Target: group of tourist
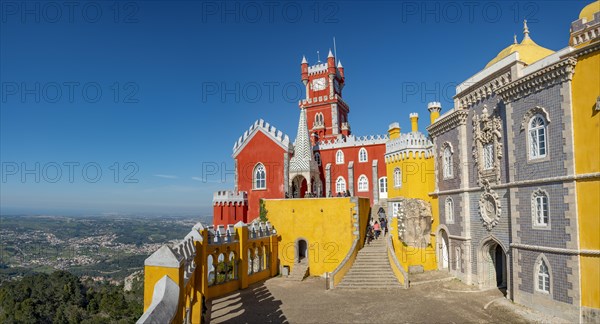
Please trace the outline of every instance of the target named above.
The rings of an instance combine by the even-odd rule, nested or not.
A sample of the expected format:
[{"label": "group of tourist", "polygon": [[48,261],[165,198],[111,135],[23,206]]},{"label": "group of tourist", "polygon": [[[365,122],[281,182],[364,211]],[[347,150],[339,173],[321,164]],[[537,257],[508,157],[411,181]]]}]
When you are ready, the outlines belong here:
[{"label": "group of tourist", "polygon": [[370,244],[371,241],[376,240],[377,240],[383,231],[383,236],[387,235],[388,231],[388,226],[386,218],[382,217],[380,217],[378,221],[376,220],[371,219],[367,228],[367,244]]}]

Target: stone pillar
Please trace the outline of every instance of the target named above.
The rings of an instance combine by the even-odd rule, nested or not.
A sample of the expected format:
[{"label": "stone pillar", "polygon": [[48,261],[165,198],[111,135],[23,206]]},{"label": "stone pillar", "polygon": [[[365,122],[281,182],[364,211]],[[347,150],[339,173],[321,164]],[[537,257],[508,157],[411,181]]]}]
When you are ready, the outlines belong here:
[{"label": "stone pillar", "polygon": [[332,126],[332,134],[334,135],[338,135],[339,133],[338,113],[337,110],[337,104],[333,103],[331,106]]},{"label": "stone pillar", "polygon": [[[331,163],[328,163],[326,166],[325,171],[326,169],[325,176],[325,196],[328,197],[331,190]],[[332,194],[333,196],[333,191]]]},{"label": "stone pillar", "polygon": [[348,184],[347,189],[353,197],[354,194],[354,178],[353,165],[353,161],[350,161],[348,164]]},{"label": "stone pillar", "polygon": [[372,180],[373,186],[372,184],[373,198],[373,204],[377,204],[379,201],[379,190],[378,169],[378,159],[377,161],[376,159],[372,161]]},{"label": "stone pillar", "polygon": [[279,236],[277,235],[271,235],[270,240],[270,250],[269,254],[270,256],[270,273],[271,277],[273,277],[277,275],[279,270],[278,265],[278,246]]},{"label": "stone pillar", "polygon": [[240,222],[234,225],[236,232],[237,236],[239,240],[239,263],[238,271],[239,285],[240,283],[239,289],[244,289],[248,287],[248,255],[247,251],[248,247],[248,228],[246,224]]},{"label": "stone pillar", "polygon": [[283,178],[284,198],[286,192],[288,193],[288,197],[291,197],[292,192],[291,194],[290,190],[291,186],[289,181],[289,154],[290,153],[286,152],[283,155],[283,160],[284,168],[283,173]]}]

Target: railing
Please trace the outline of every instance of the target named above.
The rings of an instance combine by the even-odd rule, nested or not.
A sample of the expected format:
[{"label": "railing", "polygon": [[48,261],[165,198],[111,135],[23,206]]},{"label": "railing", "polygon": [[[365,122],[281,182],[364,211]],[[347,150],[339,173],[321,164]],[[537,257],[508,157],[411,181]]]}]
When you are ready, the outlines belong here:
[{"label": "railing", "polygon": [[[202,299],[207,298],[214,298],[236,290],[246,288],[250,284],[277,275],[278,241],[275,230],[269,222],[249,225],[241,223],[230,225],[209,226],[205,229],[199,222],[184,239],[172,247],[164,245],[145,260],[144,297],[144,313],[137,323],[200,323],[203,314]],[[260,260],[260,264],[255,264],[255,260]]]}]

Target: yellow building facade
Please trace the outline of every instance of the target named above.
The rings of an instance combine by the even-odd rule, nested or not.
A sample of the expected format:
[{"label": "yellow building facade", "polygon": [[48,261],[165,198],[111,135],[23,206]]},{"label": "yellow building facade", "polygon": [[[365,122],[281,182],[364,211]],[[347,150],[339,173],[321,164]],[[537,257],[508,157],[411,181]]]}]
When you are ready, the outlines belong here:
[{"label": "yellow building facade", "polygon": [[600,317],[600,255],[596,252],[600,251],[600,183],[599,179],[600,171],[600,38],[597,31],[600,26],[600,0],[586,6],[581,12],[578,20],[572,23],[570,44],[575,50],[571,55],[577,59],[572,82],[572,98],[576,184],[580,250],[582,319],[600,319],[590,314],[594,313]]},{"label": "yellow building facade", "polygon": [[[410,113],[411,131],[402,134],[398,123],[391,124],[388,131],[390,140],[386,144],[386,153],[385,158],[388,183],[388,214],[392,216],[389,225],[395,253],[405,271],[412,272],[428,271],[437,269],[436,252],[436,239],[432,231],[439,223],[439,218],[437,198],[429,195],[435,188],[435,169],[433,153],[433,145],[427,136],[418,131],[418,114]],[[409,208],[410,201],[405,199],[418,199],[426,202],[430,209],[431,218],[427,220],[422,219],[417,226],[422,229],[424,222],[428,223],[428,233],[411,234],[412,225],[416,220],[410,220],[405,213]]]}]

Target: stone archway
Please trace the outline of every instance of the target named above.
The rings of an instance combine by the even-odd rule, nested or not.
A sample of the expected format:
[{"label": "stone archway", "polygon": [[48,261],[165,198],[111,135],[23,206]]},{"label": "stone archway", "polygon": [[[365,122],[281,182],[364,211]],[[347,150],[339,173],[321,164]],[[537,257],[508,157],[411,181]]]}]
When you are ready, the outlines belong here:
[{"label": "stone archway", "polygon": [[505,250],[502,245],[492,238],[490,238],[480,245],[479,254],[478,280],[480,288],[492,288],[496,287],[502,290],[507,289],[507,258]]},{"label": "stone archway", "polygon": [[307,181],[305,177],[301,175],[296,175],[292,180],[291,190],[290,190],[292,199],[293,198],[304,198],[305,194],[306,193],[308,189],[308,185]]},{"label": "stone archway", "polygon": [[308,260],[308,245],[306,240],[304,239],[298,239],[296,243],[296,256],[297,260],[295,260],[299,263],[303,261],[304,260]]},{"label": "stone archway", "polygon": [[449,262],[449,244],[448,235],[445,230],[441,229],[438,235],[438,270],[443,270],[450,271]]}]

